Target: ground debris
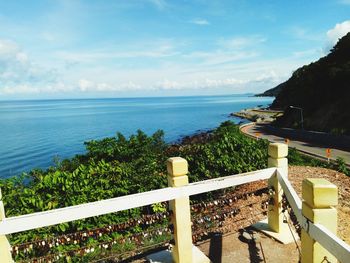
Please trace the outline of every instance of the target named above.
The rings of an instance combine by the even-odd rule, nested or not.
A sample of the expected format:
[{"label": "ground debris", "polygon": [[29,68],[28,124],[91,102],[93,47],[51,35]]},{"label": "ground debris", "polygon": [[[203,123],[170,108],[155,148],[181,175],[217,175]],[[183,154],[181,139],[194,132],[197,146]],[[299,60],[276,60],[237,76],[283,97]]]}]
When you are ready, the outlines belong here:
[{"label": "ground debris", "polygon": [[288,177],[292,185],[301,198],[301,193],[302,181],[307,178],[323,178],[328,180],[334,184],[338,186],[338,197],[339,203],[337,207],[338,211],[338,236],[350,245],[350,185],[350,178],[344,174],[330,169],[317,167],[299,166],[289,166],[289,172]]}]

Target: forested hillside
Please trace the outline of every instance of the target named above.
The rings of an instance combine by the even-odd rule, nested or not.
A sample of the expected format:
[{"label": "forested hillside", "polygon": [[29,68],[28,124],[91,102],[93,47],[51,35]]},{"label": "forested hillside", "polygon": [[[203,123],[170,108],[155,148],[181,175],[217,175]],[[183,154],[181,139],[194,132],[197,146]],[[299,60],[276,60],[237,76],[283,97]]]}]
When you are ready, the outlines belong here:
[{"label": "forested hillside", "polygon": [[282,83],[271,89],[267,90],[264,92],[260,94],[258,94],[255,96],[262,97],[277,97],[278,95],[281,91],[285,85],[285,82]]},{"label": "forested hillside", "polygon": [[350,112],[349,108],[350,102],[350,32],[341,39],[340,39],[328,55],[309,65],[297,69],[289,80],[283,83],[283,87],[272,104],[271,108],[281,108],[285,110],[284,116],[277,120],[276,124],[280,126],[296,128],[300,127],[300,111],[289,107],[290,106],[299,107],[303,109],[304,125],[305,129],[323,131],[339,134],[350,134]]}]

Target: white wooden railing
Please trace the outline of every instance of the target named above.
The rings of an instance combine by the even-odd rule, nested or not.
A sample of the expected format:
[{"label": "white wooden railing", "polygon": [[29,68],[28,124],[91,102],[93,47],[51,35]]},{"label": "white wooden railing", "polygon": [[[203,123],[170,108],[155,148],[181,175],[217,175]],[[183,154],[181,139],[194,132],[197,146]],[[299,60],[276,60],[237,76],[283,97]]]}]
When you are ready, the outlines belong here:
[{"label": "white wooden railing", "polygon": [[[317,223],[315,224],[305,217],[302,213],[302,202],[301,200],[290,183],[287,177],[281,169],[277,169],[277,176],[278,180],[282,187],[285,195],[296,217],[298,222],[304,231],[313,239],[319,243],[342,263],[346,263],[350,262],[350,245],[346,243],[337,236],[331,231],[322,225]],[[334,224],[338,224],[335,221]]]},{"label": "white wooden railing", "polygon": [[171,187],[130,195],[114,198],[78,205],[57,209],[13,217],[3,219],[0,225],[0,235],[5,235],[14,233],[53,225],[72,221],[121,211],[167,201],[179,198],[235,186],[260,180],[264,180],[270,178],[275,172],[277,168],[269,168],[263,170],[218,178],[189,184],[189,185],[178,187]]},{"label": "white wooden railing", "polygon": [[[224,177],[188,184],[187,169],[187,161],[181,158],[170,158],[167,163],[169,187],[162,189],[136,194],[99,201],[63,208],[13,217],[6,218],[2,202],[0,200],[0,254],[1,262],[12,262],[9,246],[5,235],[28,230],[101,215],[144,206],[159,202],[170,201],[170,206],[173,211],[172,216],[173,217],[175,246],[173,250],[173,258],[175,262],[191,262],[187,260],[192,257],[192,262],[194,262],[189,244],[192,244],[189,200],[189,196],[261,180],[269,179],[269,185],[276,190],[272,197],[274,201],[269,207],[268,216],[270,228],[275,231],[283,231],[278,227],[283,223],[281,217],[282,191],[284,193],[298,221],[306,234],[319,243],[342,263],[350,262],[350,246],[325,227],[317,223],[313,223],[302,214],[302,202],[288,180],[287,145],[274,143],[269,145],[269,168],[257,171]],[[311,251],[304,251],[302,243],[302,253],[311,253]],[[305,261],[303,263],[313,262],[315,261]]]}]

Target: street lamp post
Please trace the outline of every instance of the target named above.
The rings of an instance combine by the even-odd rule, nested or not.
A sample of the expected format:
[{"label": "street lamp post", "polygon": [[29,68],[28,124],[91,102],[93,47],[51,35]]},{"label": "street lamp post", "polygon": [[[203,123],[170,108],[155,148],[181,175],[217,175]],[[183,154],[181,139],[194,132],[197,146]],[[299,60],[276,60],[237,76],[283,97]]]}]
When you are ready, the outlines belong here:
[{"label": "street lamp post", "polygon": [[303,109],[300,107],[293,106],[289,106],[289,108],[294,109],[300,110],[301,123],[301,127],[303,131],[304,130],[303,117]]}]

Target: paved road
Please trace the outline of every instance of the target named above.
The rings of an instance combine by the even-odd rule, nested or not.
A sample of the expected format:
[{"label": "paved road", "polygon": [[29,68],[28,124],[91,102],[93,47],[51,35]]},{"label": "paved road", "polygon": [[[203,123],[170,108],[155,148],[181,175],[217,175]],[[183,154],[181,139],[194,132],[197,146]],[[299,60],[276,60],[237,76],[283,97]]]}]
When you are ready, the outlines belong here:
[{"label": "paved road", "polygon": [[[289,142],[289,146],[297,149],[303,152],[308,153],[315,156],[323,159],[327,158],[326,155],[326,147],[319,145],[312,144],[306,141],[290,140]],[[273,142],[285,142],[285,138],[274,135],[269,134],[265,131],[261,125],[252,123],[253,124],[242,127],[241,131],[253,137],[257,137],[266,139]],[[336,149],[331,149],[331,155],[330,159],[334,160],[338,157],[342,157],[349,166],[350,164],[350,152],[342,150]]]}]

